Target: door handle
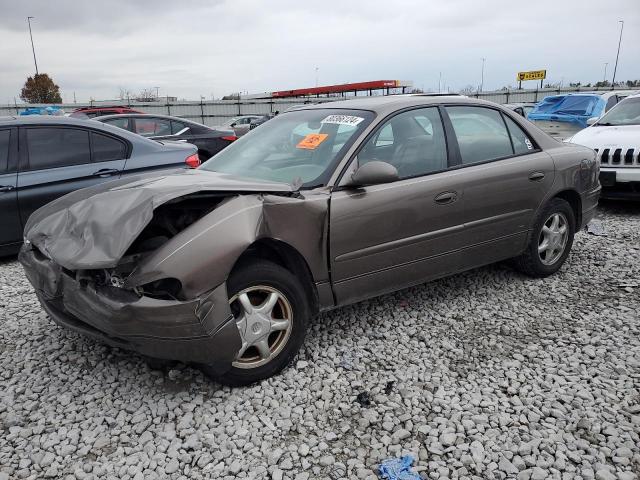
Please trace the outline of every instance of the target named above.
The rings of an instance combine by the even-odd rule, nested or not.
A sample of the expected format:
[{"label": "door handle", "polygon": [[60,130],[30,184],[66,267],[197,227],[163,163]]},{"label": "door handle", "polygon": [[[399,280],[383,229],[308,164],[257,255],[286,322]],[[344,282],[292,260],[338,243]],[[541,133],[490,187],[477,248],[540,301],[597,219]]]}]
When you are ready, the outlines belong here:
[{"label": "door handle", "polygon": [[11,191],[15,189],[16,188],[12,185],[2,185],[4,186],[0,186],[0,193],[10,192]]},{"label": "door handle", "polygon": [[542,172],[534,172],[529,175],[529,180],[533,181],[537,181],[542,180],[545,176],[546,175]]},{"label": "door handle", "polygon": [[436,203],[441,204],[448,204],[453,202],[457,199],[457,195],[456,192],[445,192],[438,194],[434,199]]},{"label": "door handle", "polygon": [[120,170],[116,169],[101,169],[93,173],[93,176],[103,177],[107,177],[120,173]]}]

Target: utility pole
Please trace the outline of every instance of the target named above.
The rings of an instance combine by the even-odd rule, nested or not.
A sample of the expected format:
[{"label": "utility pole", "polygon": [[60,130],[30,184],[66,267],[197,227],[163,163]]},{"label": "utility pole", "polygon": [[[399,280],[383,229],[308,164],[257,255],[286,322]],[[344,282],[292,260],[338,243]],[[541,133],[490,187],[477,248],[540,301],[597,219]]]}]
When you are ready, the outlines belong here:
[{"label": "utility pole", "polygon": [[604,73],[603,82],[606,81],[606,77],[607,71],[608,62],[605,62],[604,65]]},{"label": "utility pole", "polygon": [[486,58],[483,57],[482,59],[482,63],[481,80],[480,88],[480,92],[481,94],[483,90],[484,76],[484,71]]},{"label": "utility pole", "polygon": [[159,98],[159,87],[155,86],[157,87],[153,87],[156,89],[156,102]]},{"label": "utility pole", "polygon": [[37,76],[38,74],[38,68],[37,64],[35,50],[32,35],[30,20],[34,18],[36,18],[32,16],[28,16],[27,18],[29,27],[29,31],[30,35],[32,49],[35,67],[36,73]]},{"label": "utility pole", "polygon": [[621,42],[623,31],[624,23],[623,19],[618,22],[621,23],[621,27],[620,32],[619,41],[614,69],[613,77],[612,82],[612,88],[614,88],[615,84],[615,79],[617,70],[619,54],[620,52]]}]

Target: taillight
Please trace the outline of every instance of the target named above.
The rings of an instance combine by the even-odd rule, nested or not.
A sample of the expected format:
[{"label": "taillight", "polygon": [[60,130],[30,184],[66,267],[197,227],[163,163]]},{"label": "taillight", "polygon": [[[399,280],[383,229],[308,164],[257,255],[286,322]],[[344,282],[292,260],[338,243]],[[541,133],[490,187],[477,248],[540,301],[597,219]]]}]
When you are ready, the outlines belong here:
[{"label": "taillight", "polygon": [[234,141],[238,139],[238,137],[234,135],[231,135],[227,136],[222,136],[221,139],[229,141]]},{"label": "taillight", "polygon": [[201,162],[197,153],[191,155],[185,159],[185,162],[188,167],[192,168],[196,168],[200,166]]}]

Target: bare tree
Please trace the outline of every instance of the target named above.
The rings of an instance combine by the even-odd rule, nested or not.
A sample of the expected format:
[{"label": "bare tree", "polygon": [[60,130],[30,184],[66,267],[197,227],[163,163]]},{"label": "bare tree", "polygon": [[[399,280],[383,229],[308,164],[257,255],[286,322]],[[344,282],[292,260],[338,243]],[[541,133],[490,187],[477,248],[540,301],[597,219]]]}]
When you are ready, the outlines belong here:
[{"label": "bare tree", "polygon": [[121,100],[128,100],[132,97],[134,96],[133,92],[127,88],[125,87],[120,86],[119,89],[118,98]]},{"label": "bare tree", "polygon": [[136,100],[142,102],[151,102],[159,100],[157,98],[155,89],[151,88],[146,88],[142,90],[141,90],[139,94],[137,95]]},{"label": "bare tree", "polygon": [[475,94],[476,93],[478,89],[472,85],[468,84],[470,85],[468,85],[461,89],[459,93],[465,95]]}]

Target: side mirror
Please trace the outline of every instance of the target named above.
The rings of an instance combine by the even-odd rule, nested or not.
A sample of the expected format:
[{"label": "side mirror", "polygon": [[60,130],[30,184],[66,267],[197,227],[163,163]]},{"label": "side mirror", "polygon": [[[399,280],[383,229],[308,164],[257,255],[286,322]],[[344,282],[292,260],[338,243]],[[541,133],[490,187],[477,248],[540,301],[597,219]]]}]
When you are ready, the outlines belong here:
[{"label": "side mirror", "polygon": [[388,163],[380,161],[370,161],[359,167],[351,176],[351,181],[347,183],[347,185],[356,187],[379,184],[389,183],[399,179],[398,171],[394,166]]},{"label": "side mirror", "polygon": [[599,117],[592,117],[588,119],[587,120],[587,125],[592,125],[596,123],[598,121]]}]

